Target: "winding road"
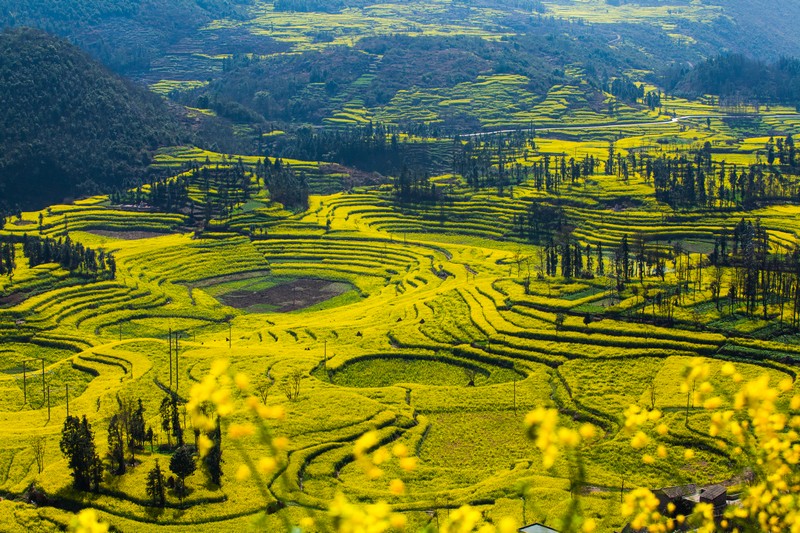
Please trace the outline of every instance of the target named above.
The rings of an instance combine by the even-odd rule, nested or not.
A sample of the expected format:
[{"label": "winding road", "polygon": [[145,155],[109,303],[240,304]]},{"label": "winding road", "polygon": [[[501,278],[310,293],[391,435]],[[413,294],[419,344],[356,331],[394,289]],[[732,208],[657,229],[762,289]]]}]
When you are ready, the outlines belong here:
[{"label": "winding road", "polygon": [[[556,131],[585,131],[607,129],[624,128],[667,125],[695,119],[718,118],[800,118],[800,113],[790,113],[788,114],[768,114],[746,115],[722,114],[694,115],[686,115],[660,121],[638,122],[622,122],[607,124],[592,124],[561,126],[533,127],[537,133]],[[494,135],[508,133],[514,133],[524,128],[516,128],[514,129],[507,129],[474,133],[463,135],[461,137],[475,137],[483,135]]]}]

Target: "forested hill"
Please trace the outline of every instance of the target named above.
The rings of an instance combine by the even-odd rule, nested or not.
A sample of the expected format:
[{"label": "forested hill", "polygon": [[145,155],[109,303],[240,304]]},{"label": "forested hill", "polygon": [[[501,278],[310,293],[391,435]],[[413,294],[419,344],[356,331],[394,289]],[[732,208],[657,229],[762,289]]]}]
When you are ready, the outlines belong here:
[{"label": "forested hill", "polygon": [[0,5],[0,27],[21,26],[35,27],[67,38],[90,52],[102,62],[120,72],[136,72],[149,68],[152,61],[161,56],[168,47],[182,38],[194,34],[197,29],[218,18],[238,16],[244,4],[249,4],[251,0],[62,0],[58,1],[42,0],[4,0]]},{"label": "forested hill", "polygon": [[72,195],[115,187],[132,178],[142,177],[151,159],[151,151],[158,147],[177,143],[186,138],[177,114],[159,97],[116,76],[76,47],[61,39],[30,29],[17,29],[0,32],[0,184],[0,199],[7,207],[41,207]]},{"label": "forested hill", "polygon": [[800,105],[800,60],[783,58],[773,63],[767,63],[736,54],[727,54],[712,58],[697,65],[693,69],[677,72],[672,72],[667,78],[665,85],[670,92],[692,98],[705,94],[717,95],[731,105],[753,102]]}]

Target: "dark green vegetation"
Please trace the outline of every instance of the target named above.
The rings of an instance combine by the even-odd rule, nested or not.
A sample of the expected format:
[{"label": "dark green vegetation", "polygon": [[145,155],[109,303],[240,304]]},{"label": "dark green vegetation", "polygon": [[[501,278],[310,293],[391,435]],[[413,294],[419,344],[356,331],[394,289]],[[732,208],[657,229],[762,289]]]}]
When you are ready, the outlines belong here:
[{"label": "dark green vegetation", "polygon": [[0,196],[7,209],[17,206],[42,207],[70,196],[91,194],[112,186],[131,185],[145,176],[147,166],[151,160],[151,152],[160,146],[173,145],[187,138],[175,112],[160,98],[114,75],[83,52],[66,42],[33,30],[4,31],[0,36],[0,105],[3,111],[0,117]]},{"label": "dark green vegetation", "polygon": [[[540,102],[555,85],[573,85],[584,99],[586,108],[598,112],[607,112],[603,91],[613,78],[630,69],[652,69],[657,56],[662,61],[700,60],[699,52],[689,51],[658,31],[644,39],[646,28],[626,25],[589,25],[530,15],[517,19],[513,31],[519,33],[503,41],[489,41],[476,37],[415,36],[386,36],[363,38],[354,47],[331,46],[322,51],[311,51],[296,55],[281,55],[262,58],[235,58],[228,63],[226,71],[209,85],[178,97],[179,101],[194,107],[207,107],[234,121],[263,123],[265,128],[267,122],[319,124],[352,99],[374,113],[390,105],[399,92],[413,90],[450,90],[461,84],[478,82],[481,77],[512,74],[526,77],[520,93]],[[482,128],[481,115],[474,111],[444,110],[437,120],[446,131],[472,131]],[[416,125],[411,121],[393,117],[392,121],[407,129]],[[623,40],[612,50],[608,45],[618,37]],[[575,65],[567,71],[565,65]]]},{"label": "dark green vegetation", "polygon": [[[185,39],[191,41],[197,29],[217,18],[228,16],[236,17],[248,0],[76,0],[66,1],[6,0],[0,8],[0,26],[32,26],[66,37],[88,50],[106,64],[126,73],[144,72],[155,66],[169,48]],[[200,51],[217,54],[218,46],[228,41],[236,42],[237,38],[226,32],[219,32],[220,43],[208,44]],[[266,50],[276,50],[280,47],[266,47]]]},{"label": "dark green vegetation", "polygon": [[744,104],[766,103],[800,105],[800,60],[783,58],[774,63],[767,63],[738,55],[723,55],[711,58],[692,69],[666,76],[665,85],[673,92],[690,98],[694,98],[707,94],[717,95],[732,108]]}]

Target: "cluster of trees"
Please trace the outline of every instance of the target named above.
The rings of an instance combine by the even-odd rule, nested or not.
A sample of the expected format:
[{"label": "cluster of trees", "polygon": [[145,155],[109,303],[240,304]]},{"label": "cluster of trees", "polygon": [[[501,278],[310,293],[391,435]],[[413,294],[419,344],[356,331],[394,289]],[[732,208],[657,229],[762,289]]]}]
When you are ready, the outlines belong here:
[{"label": "cluster of trees", "polygon": [[308,208],[309,188],[305,172],[296,173],[290,165],[277,158],[272,165],[267,161],[259,162],[255,170],[259,183],[262,179],[265,187],[269,191],[271,199],[282,204],[289,209],[304,210]]},{"label": "cluster of trees", "polygon": [[309,186],[304,172],[298,172],[278,158],[272,163],[266,158],[258,160],[254,166],[245,165],[240,157],[237,161],[230,159],[214,165],[207,159],[203,165],[193,163],[179,176],[173,179],[150,182],[149,187],[138,187],[132,190],[113,193],[110,200],[115,203],[142,206],[168,212],[183,213],[189,215],[189,224],[207,226],[212,219],[223,220],[231,217],[237,206],[248,201],[254,193],[254,187],[263,185],[270,193],[271,199],[291,209],[305,210],[308,206]]},{"label": "cluster of trees", "polygon": [[200,223],[207,225],[213,218],[224,219],[231,217],[236,206],[248,200],[252,194],[250,174],[241,160],[234,162],[212,166],[208,161],[201,167],[195,166],[190,172],[187,186],[192,186],[199,189],[201,206],[190,201],[188,207],[190,223]]},{"label": "cluster of trees", "polygon": [[665,280],[668,256],[658,244],[648,243],[644,235],[638,232],[631,243],[628,234],[623,236],[619,244],[607,253],[602,243],[582,245],[574,236],[574,227],[568,224],[559,209],[547,206],[542,206],[531,210],[531,216],[540,221],[535,227],[537,239],[542,245],[538,258],[538,270],[541,277],[585,278],[590,279],[596,276],[608,276],[616,280],[617,290],[621,293],[630,281],[637,278],[641,281],[646,277],[657,277]]},{"label": "cluster of trees", "polygon": [[534,161],[530,164],[522,164],[517,161],[521,157],[528,162],[530,155],[529,150],[536,147],[533,141],[534,129],[520,130],[510,134],[487,135],[477,136],[462,143],[460,136],[455,138],[452,156],[452,171],[456,174],[463,176],[469,185],[476,189],[483,187],[496,187],[501,195],[506,187],[531,180],[537,189],[558,192],[563,183],[574,183],[595,173],[600,161],[593,156],[587,156],[580,160],[564,155],[545,154],[539,161]]},{"label": "cluster of trees", "polygon": [[551,240],[541,249],[539,260],[539,275],[553,277],[560,275],[566,279],[578,278],[591,279],[596,275],[601,276],[606,274],[605,259],[602,244],[595,246],[588,244],[584,247],[573,237],[572,231],[568,230],[561,233],[558,237]]},{"label": "cluster of trees", "polygon": [[428,172],[415,170],[404,167],[401,171],[397,179],[393,180],[393,189],[396,197],[401,204],[410,203],[434,203],[445,199],[444,194],[439,192],[439,187],[430,181],[430,176]]},{"label": "cluster of trees", "polygon": [[102,277],[115,280],[116,272],[116,262],[113,255],[102,250],[96,251],[77,242],[73,242],[69,236],[55,240],[48,238],[31,237],[24,235],[22,241],[23,253],[28,260],[30,267],[51,263],[59,263],[61,267],[73,273],[97,278]]},{"label": "cluster of trees", "polygon": [[16,266],[15,257],[16,253],[14,244],[6,242],[7,243],[0,243],[0,275],[5,275],[12,276]]},{"label": "cluster of trees", "polygon": [[514,214],[512,221],[512,231],[518,238],[524,239],[538,246],[553,241],[558,233],[567,225],[567,217],[562,207],[546,204],[542,202],[534,201],[528,207],[526,213],[520,215]]},{"label": "cluster of trees", "polygon": [[468,138],[464,143],[458,135],[454,140],[452,151],[452,171],[456,174],[460,175],[467,181],[468,185],[476,189],[484,187],[496,187],[501,195],[505,188],[513,184],[518,184],[529,179],[532,168],[516,163],[516,155],[527,150],[527,141],[532,132],[521,130],[512,135],[480,136],[476,138]]},{"label": "cluster of trees", "polygon": [[181,212],[190,204],[189,195],[190,180],[187,176],[182,175],[175,178],[150,182],[149,187],[145,190],[140,186],[135,189],[116,191],[110,194],[110,199],[113,204],[140,205],[145,205],[153,207],[165,212]]},{"label": "cluster of trees", "polygon": [[[750,316],[755,316],[760,312],[765,320],[770,318],[770,303],[779,305],[779,317],[782,322],[787,319],[794,328],[800,327],[800,246],[789,247],[779,246],[771,253],[768,233],[758,218],[754,221],[741,219],[730,235],[726,230],[716,239],[714,252],[708,257],[708,261],[713,268],[711,288],[718,309],[721,309],[721,299],[725,294],[722,282],[722,268],[726,267],[731,272],[727,294],[728,305],[732,312],[739,303],[744,304],[745,312]],[[729,246],[729,238],[733,243]]]},{"label": "cluster of trees", "polygon": [[[130,205],[167,212],[187,214],[191,225],[207,226],[212,219],[229,219],[237,205],[247,201],[253,193],[251,179],[251,171],[240,158],[236,161],[226,160],[221,163],[213,164],[207,158],[205,164],[192,163],[180,176],[157,181],[150,181],[149,186],[111,193],[110,198],[113,203]],[[256,164],[256,169],[263,168],[263,161]]]},{"label": "cluster of trees", "polygon": [[135,453],[139,450],[143,450],[145,443],[149,442],[153,447],[154,433],[152,427],[147,428],[144,414],[145,410],[140,399],[135,403],[127,399],[118,397],[118,411],[110,418],[108,428],[108,458],[110,462],[109,469],[113,475],[125,475],[128,465],[135,465]]},{"label": "cluster of trees", "polygon": [[690,155],[671,157],[664,156],[645,162],[643,175],[648,182],[652,179],[657,199],[675,206],[708,208],[732,206],[736,205],[751,209],[763,204],[777,201],[796,200],[800,191],[796,173],[797,161],[793,138],[789,136],[785,140],[779,139],[777,143],[770,142],[767,146],[767,164],[762,163],[746,166],[728,165],[724,162],[713,162],[710,144],[706,143],[705,148]]},{"label": "cluster of trees", "polygon": [[[152,451],[155,437],[153,427],[147,427],[144,407],[140,398],[137,402],[118,397],[118,410],[109,419],[107,437],[108,448],[107,463],[97,454],[94,433],[86,417],[68,416],[63,427],[60,448],[67,460],[73,476],[73,486],[80,491],[99,491],[105,471],[114,476],[121,476],[137,464],[135,454],[144,450],[145,444],[149,442]],[[153,505],[163,507],[166,503],[166,490],[173,489],[181,502],[188,493],[185,480],[197,470],[196,452],[197,444],[191,445],[184,442],[178,403],[175,394],[164,398],[159,411],[162,421],[162,428],[169,438],[168,449],[172,451],[169,468],[176,478],[167,478],[157,460],[153,469],[148,473],[145,490]],[[219,485],[221,481],[221,430],[218,422],[208,436],[213,441],[213,448],[202,461],[212,483]],[[195,440],[201,432],[195,430]],[[176,441],[173,447],[172,436]]]},{"label": "cluster of trees", "polygon": [[277,136],[269,150],[281,157],[313,161],[326,161],[352,167],[356,167],[362,170],[390,174],[398,172],[404,164],[419,166],[432,164],[430,152],[425,143],[411,143],[401,142],[398,128],[381,124],[370,124],[337,129],[318,129],[303,127],[288,135]]},{"label": "cluster of trees", "polygon": [[67,416],[64,425],[60,442],[60,449],[68,461],[68,465],[72,473],[73,485],[77,490],[98,492],[103,475],[103,466],[102,461],[96,451],[93,431],[85,415],[80,419],[74,416]]},{"label": "cluster of trees", "polygon": [[650,110],[654,110],[660,108],[662,104],[662,94],[660,90],[656,91],[648,91],[644,97],[643,102]]},{"label": "cluster of trees", "polygon": [[622,101],[630,103],[634,103],[645,97],[644,85],[635,83],[626,77],[614,78],[607,90],[616,98]]}]

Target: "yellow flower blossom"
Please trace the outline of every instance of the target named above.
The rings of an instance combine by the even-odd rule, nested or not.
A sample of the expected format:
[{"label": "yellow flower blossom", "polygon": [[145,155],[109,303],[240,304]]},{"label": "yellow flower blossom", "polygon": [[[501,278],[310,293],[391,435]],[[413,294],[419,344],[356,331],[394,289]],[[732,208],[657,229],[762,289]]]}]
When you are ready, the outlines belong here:
[{"label": "yellow flower blossom", "polygon": [[376,465],[381,465],[385,463],[390,459],[391,459],[391,455],[387,449],[383,448],[378,448],[373,454],[372,462]]},{"label": "yellow flower blossom", "polygon": [[249,378],[246,374],[242,373],[237,373],[234,380],[237,388],[242,391],[247,391],[249,388]]},{"label": "yellow flower blossom", "polygon": [[394,479],[390,481],[389,488],[391,493],[395,495],[401,495],[405,493],[405,485],[403,481],[399,479]]},{"label": "yellow flower blossom", "polygon": [[463,506],[452,512],[448,518],[440,524],[440,533],[466,533],[471,532],[475,529],[481,518],[481,513],[477,510],[469,506]]},{"label": "yellow flower blossom", "polygon": [[396,530],[401,531],[405,529],[407,524],[407,517],[404,515],[399,513],[391,514],[390,521],[391,528]]},{"label": "yellow flower blossom", "polygon": [[640,431],[631,439],[631,446],[635,449],[639,449],[643,448],[648,445],[650,438],[644,433]]},{"label": "yellow flower blossom", "polygon": [[247,437],[253,436],[256,432],[256,428],[251,424],[247,423],[245,424],[231,424],[228,430],[228,434],[230,438],[235,440]]},{"label": "yellow flower blossom", "polygon": [[588,440],[594,438],[596,435],[596,428],[591,424],[586,423],[582,425],[579,429],[580,437],[584,440]]},{"label": "yellow flower blossom", "polygon": [[393,447],[392,453],[395,457],[399,458],[403,458],[408,456],[409,451],[406,445],[399,443]]},{"label": "yellow flower blossom", "polygon": [[215,378],[222,376],[228,369],[231,363],[226,359],[218,359],[213,362],[210,369],[210,375]]},{"label": "yellow flower blossom", "polygon": [[354,453],[356,457],[361,457],[367,451],[371,448],[378,444],[378,432],[372,431],[362,435],[356,442],[354,448]]},{"label": "yellow flower blossom", "polygon": [[244,481],[250,478],[251,474],[251,470],[247,465],[241,464],[237,469],[235,476],[238,481]]},{"label": "yellow flower blossom", "polygon": [[285,417],[285,408],[282,406],[272,406],[260,405],[256,408],[259,417],[265,420],[283,420]]},{"label": "yellow flower blossom", "polygon": [[74,516],[70,524],[69,531],[73,533],[107,533],[109,530],[109,525],[99,521],[97,513],[94,509],[89,508],[81,511],[78,515]]},{"label": "yellow flower blossom", "polygon": [[404,457],[399,460],[400,467],[405,471],[408,472],[414,471],[417,467],[418,463],[418,458],[414,457]]},{"label": "yellow flower blossom", "polygon": [[206,434],[201,434],[198,438],[197,444],[198,446],[198,451],[201,457],[205,457],[210,451],[214,446],[213,442]]},{"label": "yellow flower blossom", "polygon": [[276,460],[272,457],[264,457],[258,460],[257,468],[258,472],[263,475],[268,475],[274,473],[277,469],[278,465]]}]

